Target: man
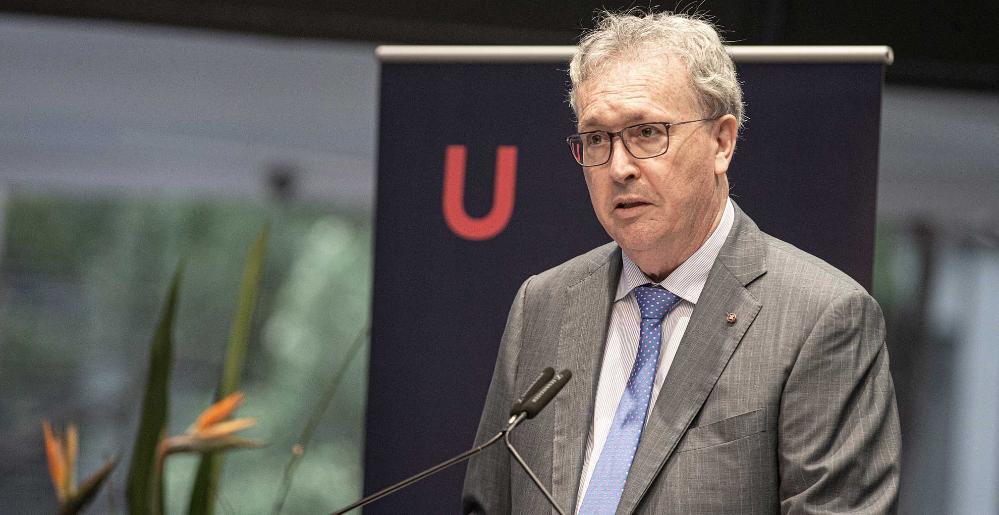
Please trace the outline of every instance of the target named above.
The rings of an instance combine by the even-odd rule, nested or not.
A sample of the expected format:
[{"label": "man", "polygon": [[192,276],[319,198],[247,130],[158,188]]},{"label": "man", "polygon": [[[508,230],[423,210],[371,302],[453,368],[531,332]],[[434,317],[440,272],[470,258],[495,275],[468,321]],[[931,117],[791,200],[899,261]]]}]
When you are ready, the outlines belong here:
[{"label": "man", "polygon": [[[824,262],[763,233],[728,197],[727,173],[743,117],[740,87],[732,63],[713,27],[694,16],[665,14],[605,14],[579,44],[570,65],[571,97],[579,132],[568,139],[572,152],[583,169],[594,212],[613,242],[529,279],[521,286],[511,310],[477,436],[478,443],[505,427],[509,406],[546,365],[573,370],[573,380],[536,420],[519,428],[511,438],[562,507],[574,513],[885,513],[895,510],[900,456],[898,421],[879,306],[859,284]],[[490,513],[551,513],[550,505],[501,447],[494,447],[469,462],[463,510]]]}]

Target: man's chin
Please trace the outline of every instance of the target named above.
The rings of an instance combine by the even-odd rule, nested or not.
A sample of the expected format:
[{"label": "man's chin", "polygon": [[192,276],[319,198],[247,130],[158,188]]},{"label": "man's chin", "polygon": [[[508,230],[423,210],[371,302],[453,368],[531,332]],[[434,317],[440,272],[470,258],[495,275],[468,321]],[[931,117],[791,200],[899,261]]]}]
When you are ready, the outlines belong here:
[{"label": "man's chin", "polygon": [[630,256],[633,254],[643,253],[655,250],[658,246],[655,239],[646,234],[636,234],[629,232],[620,232],[611,235],[615,242]]}]

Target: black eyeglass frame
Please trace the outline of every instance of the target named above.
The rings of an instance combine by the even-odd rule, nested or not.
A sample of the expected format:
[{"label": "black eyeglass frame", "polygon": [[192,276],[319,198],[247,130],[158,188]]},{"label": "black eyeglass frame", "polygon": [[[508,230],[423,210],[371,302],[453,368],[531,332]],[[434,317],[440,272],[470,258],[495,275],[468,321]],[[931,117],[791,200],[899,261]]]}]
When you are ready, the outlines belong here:
[{"label": "black eyeglass frame", "polygon": [[[627,152],[633,157],[637,159],[649,159],[665,155],[668,151],[670,143],[670,129],[675,126],[699,122],[716,120],[721,117],[712,117],[678,122],[667,122],[663,121],[651,122],[645,122],[632,125],[623,128],[619,131],[614,132],[610,131],[590,131],[573,134],[567,137],[566,141],[574,158],[579,165],[585,167],[590,167],[601,166],[609,162],[612,158],[614,149],[613,140],[615,136],[619,138]],[[621,135],[626,131],[638,127],[657,124],[665,126],[666,142],[664,150],[660,153],[651,156],[641,157],[635,155],[628,145],[626,139]],[[606,160],[600,163],[594,164],[583,164],[572,150],[573,146],[573,140],[579,140],[581,145],[582,137],[591,134],[604,133],[608,135],[610,142],[610,149]]]}]

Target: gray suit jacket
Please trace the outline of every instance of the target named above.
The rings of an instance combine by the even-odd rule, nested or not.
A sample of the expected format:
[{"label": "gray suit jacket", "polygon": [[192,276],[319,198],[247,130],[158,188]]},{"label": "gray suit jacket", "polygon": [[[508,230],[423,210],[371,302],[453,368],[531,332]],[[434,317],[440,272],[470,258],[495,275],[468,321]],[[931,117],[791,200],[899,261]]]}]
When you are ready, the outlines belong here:
[{"label": "gray suit jacket", "polygon": [[[899,484],[900,434],[880,308],[861,286],[825,262],[764,233],[737,207],[735,224],[713,266],[643,434],[617,513],[748,514],[793,513],[893,513]],[[511,440],[565,510],[574,510],[612,303],[622,265],[620,250],[613,242],[531,278],[522,285],[511,309],[476,439],[480,443],[505,427],[510,405],[546,366],[573,370],[573,379],[538,417],[519,426]],[[462,504],[465,512],[533,514],[554,511],[500,444],[469,461]],[[734,323],[727,322],[729,312],[737,315]]]}]

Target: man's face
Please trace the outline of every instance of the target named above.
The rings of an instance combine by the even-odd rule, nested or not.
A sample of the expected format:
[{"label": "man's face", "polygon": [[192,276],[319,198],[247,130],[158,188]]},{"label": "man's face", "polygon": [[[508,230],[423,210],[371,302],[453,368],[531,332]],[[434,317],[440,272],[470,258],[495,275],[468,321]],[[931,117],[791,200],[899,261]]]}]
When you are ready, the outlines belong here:
[{"label": "man's face", "polygon": [[[686,259],[708,236],[727,192],[727,159],[719,159],[717,122],[705,121],[672,127],[669,131],[670,142],[667,153],[656,158],[636,159],[628,152],[619,138],[615,137],[610,161],[602,166],[584,167],[585,178],[594,210],[603,227],[628,255],[642,266],[637,258],[644,253],[646,260],[655,253],[686,254],[681,256],[663,256],[663,260]],[[699,106],[682,62],[676,57],[662,57],[646,61],[628,60],[608,66],[601,74],[580,84],[576,92],[579,132],[598,130],[618,131],[625,127],[644,122],[679,122],[703,118],[705,114]],[[659,272],[642,267],[647,274]]]}]

